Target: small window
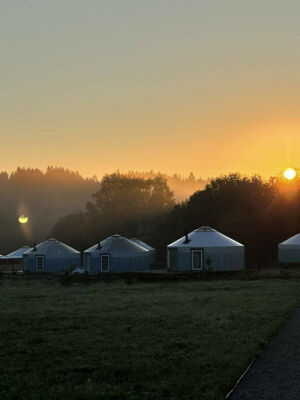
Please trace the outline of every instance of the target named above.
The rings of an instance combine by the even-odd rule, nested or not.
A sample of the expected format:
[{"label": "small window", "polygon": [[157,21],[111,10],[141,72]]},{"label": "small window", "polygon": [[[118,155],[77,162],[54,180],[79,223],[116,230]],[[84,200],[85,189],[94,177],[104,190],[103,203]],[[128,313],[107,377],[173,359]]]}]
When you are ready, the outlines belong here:
[{"label": "small window", "polygon": [[101,255],[101,271],[104,272],[109,272],[109,267],[110,267],[109,263],[110,259],[109,261],[109,255]]},{"label": "small window", "polygon": [[192,250],[192,269],[195,270],[202,270],[203,268],[203,250]]},{"label": "small window", "polygon": [[42,272],[43,270],[44,272],[44,260],[45,262],[44,256],[36,256],[36,271]]}]

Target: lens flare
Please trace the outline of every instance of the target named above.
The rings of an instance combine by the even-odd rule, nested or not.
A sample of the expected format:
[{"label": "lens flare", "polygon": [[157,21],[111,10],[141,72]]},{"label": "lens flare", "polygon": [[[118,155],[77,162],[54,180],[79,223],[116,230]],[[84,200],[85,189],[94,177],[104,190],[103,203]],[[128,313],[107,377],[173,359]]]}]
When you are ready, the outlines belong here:
[{"label": "lens flare", "polygon": [[21,224],[26,224],[28,222],[29,218],[27,216],[23,215],[21,215],[18,220]]},{"label": "lens flare", "polygon": [[296,176],[296,172],[295,169],[291,168],[287,168],[284,172],[283,174],[285,178],[289,180],[293,180]]}]

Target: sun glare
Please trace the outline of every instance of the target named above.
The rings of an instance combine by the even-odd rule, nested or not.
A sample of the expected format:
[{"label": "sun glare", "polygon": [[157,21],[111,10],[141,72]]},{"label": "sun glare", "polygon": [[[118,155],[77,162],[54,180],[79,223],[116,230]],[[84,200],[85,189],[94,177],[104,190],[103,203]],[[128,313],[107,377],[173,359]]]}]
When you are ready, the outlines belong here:
[{"label": "sun glare", "polygon": [[21,215],[18,220],[20,220],[18,221],[22,224],[26,224],[27,223],[29,218],[27,216],[23,215]]},{"label": "sun glare", "polygon": [[287,168],[284,172],[283,174],[285,178],[289,180],[293,180],[296,176],[296,172],[295,169],[291,168]]}]

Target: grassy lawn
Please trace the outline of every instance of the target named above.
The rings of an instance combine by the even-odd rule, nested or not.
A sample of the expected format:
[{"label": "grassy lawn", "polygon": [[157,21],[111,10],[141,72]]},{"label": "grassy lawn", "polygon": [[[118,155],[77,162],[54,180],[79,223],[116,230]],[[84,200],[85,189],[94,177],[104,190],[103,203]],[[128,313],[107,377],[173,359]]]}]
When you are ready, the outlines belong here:
[{"label": "grassy lawn", "polygon": [[214,400],[223,399],[232,386],[256,353],[276,331],[298,302],[300,291],[300,280],[285,280],[281,279],[244,281],[198,281],[127,284],[123,282],[108,283],[97,281],[90,283],[74,283],[64,287],[57,279],[45,280],[18,278],[0,280],[0,399],[45,400],[58,399],[62,400],[139,399],[181,399]]}]

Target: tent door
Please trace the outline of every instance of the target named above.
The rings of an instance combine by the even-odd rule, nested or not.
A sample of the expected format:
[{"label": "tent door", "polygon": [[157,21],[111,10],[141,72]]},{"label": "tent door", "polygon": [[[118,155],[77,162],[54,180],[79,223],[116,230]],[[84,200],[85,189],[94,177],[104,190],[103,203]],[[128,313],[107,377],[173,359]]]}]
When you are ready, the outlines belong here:
[{"label": "tent door", "polygon": [[44,272],[45,268],[45,256],[41,255],[43,256],[36,256],[36,271],[39,272]]},{"label": "tent door", "polygon": [[109,272],[110,270],[110,256],[108,255],[101,255],[101,272]]},{"label": "tent door", "polygon": [[178,249],[176,248],[172,248],[168,250],[168,265],[170,270],[173,271],[177,272],[178,270]]},{"label": "tent door", "polygon": [[86,272],[90,272],[91,262],[91,254],[85,254],[84,257],[84,268]]},{"label": "tent door", "polygon": [[192,270],[203,270],[203,251],[202,249],[198,250],[198,249],[196,250],[192,250]]}]

